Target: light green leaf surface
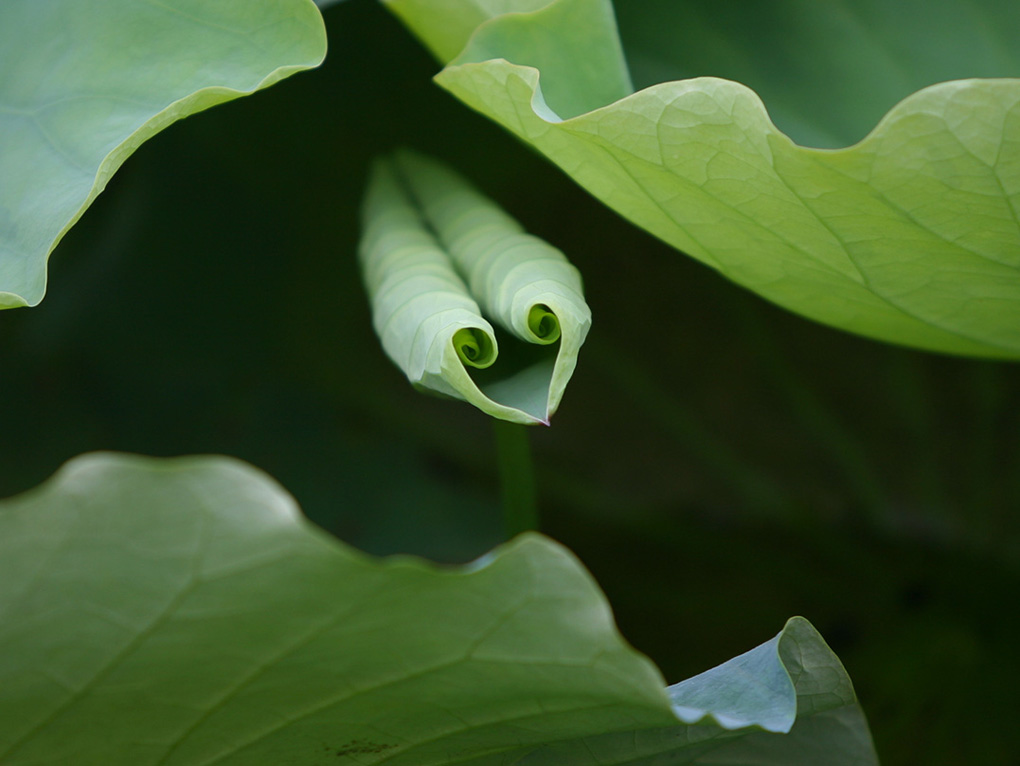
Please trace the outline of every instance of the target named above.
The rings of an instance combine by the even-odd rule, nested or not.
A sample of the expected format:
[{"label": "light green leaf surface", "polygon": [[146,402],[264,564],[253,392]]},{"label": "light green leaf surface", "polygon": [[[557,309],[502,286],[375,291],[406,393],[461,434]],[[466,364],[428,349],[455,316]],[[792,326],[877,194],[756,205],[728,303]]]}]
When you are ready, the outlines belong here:
[{"label": "light green leaf surface", "polygon": [[326,52],[325,32],[320,14],[310,0],[105,0],[101,4],[67,0],[5,0],[0,5],[0,309],[37,304],[45,294],[47,256],[107,184],[111,176],[139,145],[178,119],[270,85],[298,71],[319,65]]},{"label": "light green leaf surface", "polygon": [[555,764],[559,766],[669,763],[862,765],[876,763],[865,723],[843,668],[806,621],[795,617],[775,639],[721,667],[666,690],[656,668],[619,638],[603,595],[571,554],[542,536],[527,534],[471,566],[451,570],[408,558],[377,560],[353,551],[308,524],[278,485],[244,464],[224,458],[149,459],[95,454],[74,460],[43,488],[0,504],[0,759],[7,766],[66,763],[118,766],[337,764],[439,765]]},{"label": "light green leaf surface", "polygon": [[[580,275],[560,251],[524,231],[518,223],[459,175],[435,160],[406,151],[375,164],[365,198],[360,256],[376,330],[388,355],[417,387],[469,402],[492,416],[524,424],[546,423],[557,409],[592,321],[585,301]],[[506,333],[501,344],[492,325],[483,316],[498,324]]]},{"label": "light green leaf surface", "polygon": [[[968,79],[932,85],[896,104],[862,143],[832,152],[799,146],[773,125],[758,95],[742,84],[709,76],[657,84],[633,94],[608,97],[587,75],[617,60],[616,32],[607,0],[555,0],[540,10],[492,18],[478,26],[466,47],[436,78],[443,87],[540,150],[598,198],[639,226],[772,301],[812,319],[867,336],[929,350],[1003,358],[1020,358],[1020,79]],[[1020,36],[995,33],[995,55],[976,54],[973,73],[1020,72]],[[1016,29],[1017,5],[973,0],[980,23],[958,23],[952,30],[963,37],[979,30]],[[658,14],[663,5],[638,5],[651,12],[646,38],[657,42],[649,57],[669,48],[660,42],[681,11]],[[839,25],[793,25],[818,50],[839,50]],[[811,120],[802,115],[826,106],[817,100],[798,104],[797,121],[788,101],[783,111],[789,123],[835,135],[831,120]],[[901,55],[914,57],[919,72],[939,57],[940,41],[913,38]],[[786,18],[797,4],[788,2],[749,14],[746,38],[772,14]],[[742,71],[752,69],[774,49],[741,50],[735,37],[727,37],[730,55],[748,57]],[[983,47],[984,36],[952,45],[956,74],[964,70],[960,52]],[[685,46],[679,33],[675,50],[701,51],[723,57],[719,45]],[[876,54],[867,62],[867,72],[892,71],[893,62]],[[602,20],[599,26],[563,23],[578,16]],[[661,67],[641,66],[644,78],[670,68],[668,59]],[[923,76],[895,77],[890,92]],[[902,3],[894,3],[888,19],[902,18]],[[700,35],[695,15],[686,36]],[[862,104],[863,112],[873,111],[880,98]],[[895,33],[879,21],[874,23],[887,37]],[[799,39],[790,36],[783,49],[797,47]],[[838,93],[853,93],[855,89],[833,84]],[[744,11],[719,11],[727,20]],[[838,136],[855,134],[859,121]],[[406,0],[393,0],[389,7],[400,9]],[[642,50],[627,51],[629,57],[641,59]],[[760,67],[762,78],[775,68]]]}]

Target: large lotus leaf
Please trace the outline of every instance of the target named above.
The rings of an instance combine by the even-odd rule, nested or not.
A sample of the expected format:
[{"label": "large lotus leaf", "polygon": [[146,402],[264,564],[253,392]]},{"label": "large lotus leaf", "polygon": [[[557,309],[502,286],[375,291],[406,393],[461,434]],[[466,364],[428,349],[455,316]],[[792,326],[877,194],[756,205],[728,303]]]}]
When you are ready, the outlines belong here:
[{"label": "large lotus leaf", "polygon": [[168,461],[94,454],[74,461],[39,490],[0,504],[0,761],[9,766],[49,763],[127,765],[283,764],[525,764],[590,765],[674,763],[847,765],[876,763],[866,725],[843,667],[807,622],[795,617],[775,639],[722,666],[666,690],[655,666],[620,639],[603,595],[570,553],[542,536],[527,534],[468,568],[444,569],[410,558],[377,560],[350,549],[303,521],[292,500],[273,482],[244,464],[222,458],[187,458]]},{"label": "large lotus leaf", "polygon": [[325,55],[326,41],[321,16],[310,0],[147,0],[105,0],[100,4],[71,0],[5,0],[0,5],[0,309],[37,304],[45,293],[47,255],[105,187],[111,176],[140,144],[178,119],[270,85],[295,72],[319,65]]},{"label": "large lotus leaf", "polygon": [[[967,79],[932,85],[897,103],[862,142],[841,150],[824,150],[801,147],[772,123],[759,96],[744,85],[710,76],[664,83],[609,100],[588,76],[616,58],[615,25],[606,0],[555,0],[539,11],[495,16],[478,26],[463,52],[436,77],[442,86],[539,149],[594,195],[638,225],[772,301],[808,317],[867,336],[931,350],[1005,358],[1020,358],[1020,79]],[[711,73],[717,60],[737,61],[728,72],[758,71],[759,82],[793,78],[790,67],[769,66],[772,59],[794,58],[804,72],[799,81],[822,91],[818,78],[831,73],[834,94],[848,99],[856,90],[843,84],[859,72],[815,61],[830,54],[845,65],[847,58],[841,24],[787,24],[782,49],[766,30],[771,16],[788,18],[805,3],[762,4],[672,3],[672,10],[636,1],[627,18],[644,18],[644,29],[633,32],[636,46],[649,39],[648,50],[626,49],[644,79],[672,70]],[[877,52],[901,28],[907,0],[867,5],[873,19],[856,25],[857,39],[872,43],[864,67],[874,80],[888,79],[858,110],[867,117],[905,88],[946,75],[1020,73],[1017,34],[1017,5],[975,0],[955,14],[958,3],[938,2],[913,16],[945,19],[955,38],[949,65],[933,66],[942,50],[939,36],[928,39],[907,32],[895,56]],[[812,88],[775,84],[771,88],[786,122],[804,134],[850,140],[858,135],[861,120],[843,120],[855,105],[844,103],[833,118],[810,119],[810,112],[829,108],[821,99],[803,98]],[[415,0],[393,0],[389,5],[407,22],[425,11]],[[709,41],[686,45],[703,30],[698,14],[722,14],[723,22],[703,25]],[[839,20],[848,14],[825,3],[811,14]],[[662,42],[678,23],[689,26],[671,47]],[[803,37],[818,56],[795,57]],[[899,59],[910,59],[909,76],[893,66]],[[969,69],[963,61],[970,50],[978,50]],[[602,23],[571,23],[581,17]]]}]

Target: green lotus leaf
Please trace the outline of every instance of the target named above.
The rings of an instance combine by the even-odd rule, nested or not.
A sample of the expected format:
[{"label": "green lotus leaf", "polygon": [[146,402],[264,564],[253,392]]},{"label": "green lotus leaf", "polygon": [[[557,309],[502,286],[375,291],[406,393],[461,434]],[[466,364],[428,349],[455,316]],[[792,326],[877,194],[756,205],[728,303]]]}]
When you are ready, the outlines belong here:
[{"label": "green lotus leaf", "polygon": [[3,0],[0,9],[0,309],[37,304],[45,294],[47,256],[107,184],[114,172],[143,142],[177,120],[270,85],[298,71],[319,65],[325,55],[326,39],[321,16],[310,0],[218,0],[215,4],[198,0],[105,0],[99,4],[67,0]]},{"label": "green lotus leaf", "polygon": [[247,465],[225,458],[152,459],[96,454],[73,460],[43,487],[0,504],[0,759],[7,766],[50,763],[101,764],[105,766],[277,766],[282,763],[495,766],[505,764],[602,766],[674,763],[855,765],[876,763],[866,725],[842,665],[806,621],[795,617],[774,639],[718,668],[667,689],[655,667],[620,638],[603,595],[572,554],[540,535],[527,534],[470,566],[451,570],[406,557],[378,560],[350,549],[304,521],[291,498],[279,486]]},{"label": "green lotus leaf", "polygon": [[[821,322],[873,338],[941,352],[1020,359],[1020,79],[959,79],[918,90],[894,106],[860,143],[838,150],[801,147],[774,125],[758,95],[743,84],[709,76],[656,84],[634,93],[621,92],[622,71],[609,87],[590,75],[622,62],[610,3],[603,0],[554,0],[538,10],[523,2],[520,13],[493,14],[477,26],[463,49],[437,77],[438,83],[542,152],[595,196],[639,226],[779,305]],[[763,83],[777,67],[756,64],[779,55],[774,48],[740,50],[734,39],[752,44],[770,15],[789,19],[796,3],[748,4],[749,12],[697,8],[701,14],[717,13],[744,30],[744,38],[721,36],[711,23],[704,28],[720,44],[685,45],[678,41],[701,34],[696,13],[671,48],[661,42],[689,4],[628,4],[628,17],[644,17],[647,32],[634,38],[656,46],[650,51],[627,49],[645,79],[672,70],[705,72],[707,65],[694,57],[734,60],[743,54],[741,72],[757,71]],[[1020,73],[1018,37],[997,35],[996,28],[1016,29],[1017,5],[987,0],[972,0],[950,33],[965,37],[952,46],[953,68],[928,67],[935,73],[965,77],[962,51],[986,49],[991,34],[996,54],[975,53],[975,73]],[[830,120],[805,117],[810,101],[795,112],[792,97],[781,103],[784,120],[804,135],[839,140],[858,131],[859,121],[839,131]],[[783,49],[796,49],[802,35],[815,51],[843,51],[839,25],[792,24]],[[874,24],[856,23],[862,38],[875,28],[875,49],[891,34],[887,25],[904,16],[905,1],[867,5]],[[916,72],[938,58],[942,38],[912,39],[896,54],[917,60]],[[888,94],[916,83],[923,75],[900,76],[890,58],[872,55],[869,72],[888,71]],[[388,5],[418,32],[413,19],[427,13],[427,5],[413,0],[392,0]],[[950,19],[961,4],[938,2],[922,12]],[[860,112],[871,115],[883,97],[865,101]],[[773,86],[770,92],[790,94],[797,85]],[[834,81],[832,88],[847,96],[855,91]],[[812,58],[801,63],[804,73],[816,66]],[[819,83],[810,74],[789,80]],[[826,3],[828,15],[843,18]]]},{"label": "green lotus leaf", "polygon": [[[524,231],[519,224],[458,174],[436,161],[404,150],[391,159],[378,161],[372,172],[363,208],[363,234],[359,252],[376,330],[388,355],[416,387],[464,400],[495,417],[524,424],[547,423],[559,405],[591,323],[590,311],[585,303],[580,275],[560,251]],[[502,345],[484,315],[506,331]]]}]

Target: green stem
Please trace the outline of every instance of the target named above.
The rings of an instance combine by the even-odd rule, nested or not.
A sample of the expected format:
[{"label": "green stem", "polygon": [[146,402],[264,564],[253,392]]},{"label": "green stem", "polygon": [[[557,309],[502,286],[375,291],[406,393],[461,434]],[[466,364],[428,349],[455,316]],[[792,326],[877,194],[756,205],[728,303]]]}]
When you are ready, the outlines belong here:
[{"label": "green stem", "polygon": [[500,479],[505,531],[508,539],[528,530],[537,530],[539,524],[534,475],[527,427],[498,419],[493,419]]}]

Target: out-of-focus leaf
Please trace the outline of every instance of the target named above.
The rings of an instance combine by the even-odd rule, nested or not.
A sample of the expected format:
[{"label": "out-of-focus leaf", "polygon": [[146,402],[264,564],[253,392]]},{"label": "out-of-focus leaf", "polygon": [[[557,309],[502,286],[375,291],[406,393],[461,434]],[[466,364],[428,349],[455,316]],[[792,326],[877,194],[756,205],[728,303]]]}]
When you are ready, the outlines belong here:
[{"label": "out-of-focus leaf", "polygon": [[[741,84],[709,76],[659,84],[625,97],[605,98],[586,73],[616,59],[615,26],[604,0],[554,0],[538,11],[501,15],[478,26],[463,51],[436,77],[441,85],[540,150],[593,194],[634,223],[772,301],[812,319],[867,336],[930,350],[1004,358],[1020,356],[1020,79],[969,79],[933,85],[896,104],[862,143],[833,152],[801,147],[774,126],[757,94]],[[986,13],[985,27],[1015,28],[1017,6],[975,0],[972,7]],[[999,41],[1000,68],[1020,74],[1020,47],[1015,36]],[[983,25],[960,25],[956,33],[967,36]],[[579,17],[601,20],[598,25],[565,23]],[[825,35],[827,30],[804,27],[801,35]],[[732,55],[767,55],[772,51],[732,51]],[[981,48],[984,37],[955,46]],[[919,67],[938,56],[916,54]],[[871,61],[893,72],[893,61]],[[814,43],[824,49],[838,41]],[[914,42],[938,46],[936,39]]]},{"label": "out-of-focus leaf", "polygon": [[[376,330],[387,353],[415,386],[470,402],[490,415],[522,424],[547,423],[559,405],[591,323],[591,314],[584,300],[580,275],[559,250],[524,232],[517,222],[453,171],[433,160],[405,151],[391,161],[379,161],[372,174],[364,206],[364,232],[360,252]],[[494,329],[483,314],[504,329],[504,360],[498,364],[499,346]],[[508,363],[507,352],[518,358]]]},{"label": "out-of-focus leaf", "polygon": [[0,309],[37,304],[45,293],[47,256],[103,189],[115,171],[145,141],[178,119],[268,86],[296,72],[320,64],[327,44],[321,16],[310,0],[221,0],[213,4],[196,0],[111,0],[98,4],[64,0],[5,0],[0,6]]},{"label": "out-of-focus leaf", "polygon": [[842,666],[806,621],[795,617],[775,639],[707,673],[665,690],[656,667],[620,639],[602,593],[572,555],[547,539],[530,533],[463,570],[441,569],[410,557],[379,561],[349,549],[303,521],[292,500],[276,484],[244,464],[222,458],[189,458],[166,461],[96,454],[73,461],[43,488],[0,504],[0,759],[11,766],[42,763],[165,764],[382,764],[399,765],[600,764],[706,763],[747,764],[750,750],[759,764],[876,764],[863,716]]}]

